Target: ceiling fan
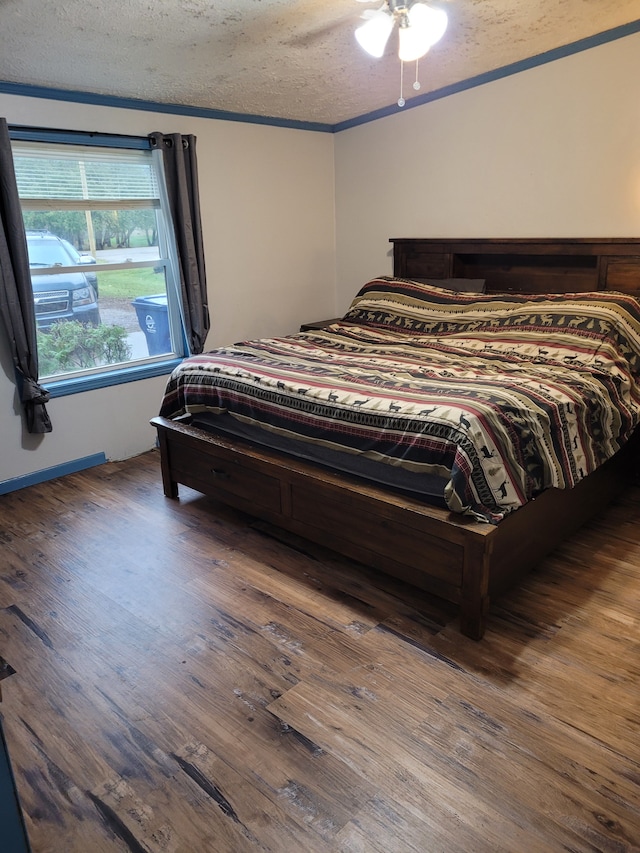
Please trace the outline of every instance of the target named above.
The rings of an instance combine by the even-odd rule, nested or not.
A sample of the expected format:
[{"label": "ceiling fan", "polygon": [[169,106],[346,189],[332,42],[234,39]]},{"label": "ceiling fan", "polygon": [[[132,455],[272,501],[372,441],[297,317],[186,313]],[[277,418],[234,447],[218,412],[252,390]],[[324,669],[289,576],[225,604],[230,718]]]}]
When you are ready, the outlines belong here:
[{"label": "ceiling fan", "polygon": [[[398,25],[399,41],[399,58],[404,62],[414,61],[424,56],[432,45],[441,39],[447,27],[447,14],[441,9],[435,8],[417,0],[386,0],[378,10],[368,10],[361,15],[367,22],[356,29],[355,36],[361,47],[372,56],[380,58],[383,54],[389,38],[396,24]],[[358,0],[358,2],[368,2],[368,0]]]},{"label": "ceiling fan", "polygon": [[[406,102],[403,95],[404,73],[404,63],[416,61],[416,76],[413,85],[414,90],[418,91],[421,87],[418,77],[418,60],[427,54],[431,46],[440,40],[446,31],[448,20],[444,10],[430,6],[420,0],[386,0],[378,10],[368,10],[361,16],[367,21],[355,30],[356,39],[362,48],[373,57],[378,58],[382,57],[394,27],[398,25],[398,56],[401,62],[400,81],[400,95],[397,106],[403,107]],[[368,2],[368,0],[358,0],[358,2]]]},{"label": "ceiling fan", "polygon": [[[365,10],[359,17],[365,21],[355,29],[356,40],[369,55],[379,59],[383,56],[392,32],[397,24],[399,44],[398,55],[401,61],[399,107],[406,105],[403,95],[404,63],[416,61],[416,76],[413,85],[414,90],[418,91],[421,87],[418,77],[418,61],[443,35],[447,27],[447,14],[440,8],[435,8],[420,0],[384,0],[380,6],[380,0],[357,0],[358,3],[376,3],[378,8]],[[325,23],[319,27],[290,37],[286,43],[297,48],[306,48],[319,39],[325,39],[338,29],[343,30],[347,18],[355,17],[351,14]],[[440,6],[447,0],[436,0]]]}]

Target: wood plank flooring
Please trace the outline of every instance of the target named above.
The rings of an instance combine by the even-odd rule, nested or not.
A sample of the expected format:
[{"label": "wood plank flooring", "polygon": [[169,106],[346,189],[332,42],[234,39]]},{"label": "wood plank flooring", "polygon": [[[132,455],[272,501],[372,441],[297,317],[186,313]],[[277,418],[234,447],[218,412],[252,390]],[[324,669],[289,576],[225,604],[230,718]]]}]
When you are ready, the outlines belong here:
[{"label": "wood plank flooring", "polygon": [[524,853],[640,850],[640,488],[634,488],[596,522],[563,545],[516,590],[493,605],[486,636],[479,644],[460,635],[451,606],[183,488],[179,503],[163,498],[156,452],[120,463],[113,463],[0,497],[0,653],[16,672],[3,682],[2,718],[34,853],[243,853],[250,850],[289,853]]}]

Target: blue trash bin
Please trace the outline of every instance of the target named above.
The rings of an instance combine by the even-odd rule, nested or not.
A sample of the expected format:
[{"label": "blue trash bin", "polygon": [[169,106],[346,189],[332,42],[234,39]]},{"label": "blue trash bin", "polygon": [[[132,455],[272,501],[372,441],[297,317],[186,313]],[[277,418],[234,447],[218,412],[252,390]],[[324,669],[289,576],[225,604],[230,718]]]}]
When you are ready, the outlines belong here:
[{"label": "blue trash bin", "polygon": [[172,352],[166,293],[149,296],[136,298],[132,303],[136,310],[139,326],[145,334],[149,355],[156,355]]}]

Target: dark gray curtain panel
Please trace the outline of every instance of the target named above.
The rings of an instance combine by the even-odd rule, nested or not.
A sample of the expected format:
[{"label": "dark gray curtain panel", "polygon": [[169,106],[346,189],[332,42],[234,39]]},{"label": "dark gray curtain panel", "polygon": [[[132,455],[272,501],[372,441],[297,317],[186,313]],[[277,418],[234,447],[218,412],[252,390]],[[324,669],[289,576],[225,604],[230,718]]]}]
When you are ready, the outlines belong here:
[{"label": "dark gray curtain panel", "polygon": [[7,122],[5,118],[0,118],[0,312],[9,340],[16,373],[17,385],[25,414],[27,428],[30,433],[51,433],[52,425],[45,406],[50,394],[38,382],[38,364],[35,313],[26,239],[16,180]]},{"label": "dark gray curtain panel", "polygon": [[162,150],[166,184],[178,253],[181,284],[181,295],[184,312],[187,339],[191,353],[196,354],[202,352],[210,323],[208,304],[198,185],[196,150],[196,137],[192,135],[154,133],[149,136],[152,147]]}]

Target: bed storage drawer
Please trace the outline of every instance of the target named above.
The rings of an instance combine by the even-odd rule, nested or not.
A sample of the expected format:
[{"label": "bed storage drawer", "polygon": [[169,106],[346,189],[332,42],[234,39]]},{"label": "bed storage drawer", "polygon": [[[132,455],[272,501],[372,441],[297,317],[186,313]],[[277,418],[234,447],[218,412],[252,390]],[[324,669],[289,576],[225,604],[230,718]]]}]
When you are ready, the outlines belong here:
[{"label": "bed storage drawer", "polygon": [[220,498],[250,512],[252,507],[257,506],[265,508],[273,512],[280,512],[281,504],[281,490],[279,480],[252,466],[240,464],[238,455],[219,447],[211,445],[198,449],[179,443],[171,443],[171,461],[173,470],[177,472],[179,481],[190,487],[213,497],[220,496]]},{"label": "bed storage drawer", "polygon": [[[350,491],[347,498],[330,488],[314,483],[312,490],[303,483],[294,483],[292,490],[292,514],[295,521],[309,530],[317,529],[325,531],[324,544],[336,550],[347,550],[351,545],[351,552],[364,562],[390,572],[417,586],[442,595],[446,594],[450,600],[457,600],[462,582],[461,570],[464,553],[463,541],[456,541],[456,532],[448,539],[426,531],[411,513],[403,510],[401,504],[382,503],[372,512],[371,500]],[[369,553],[375,540],[375,553]],[[428,576],[423,572],[428,565]]]}]

